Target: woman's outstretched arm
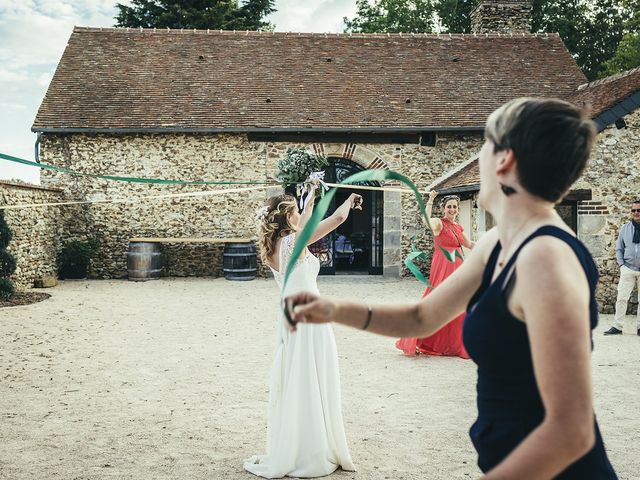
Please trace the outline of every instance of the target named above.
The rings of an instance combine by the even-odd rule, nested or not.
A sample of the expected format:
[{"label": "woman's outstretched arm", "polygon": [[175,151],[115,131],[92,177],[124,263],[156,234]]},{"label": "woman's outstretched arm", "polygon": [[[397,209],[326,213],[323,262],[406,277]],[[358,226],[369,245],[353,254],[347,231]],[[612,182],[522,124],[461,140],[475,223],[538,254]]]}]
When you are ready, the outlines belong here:
[{"label": "woman's outstretched arm", "polygon": [[308,244],[312,244],[334,230],[345,221],[348,217],[351,209],[355,209],[362,210],[362,198],[360,195],[352,193],[335,211],[331,216],[321,221],[309,240]]},{"label": "woman's outstretched arm", "polygon": [[442,227],[442,221],[438,218],[432,218],[432,209],[434,200],[438,195],[437,191],[433,190],[429,192],[429,197],[425,208],[427,220],[423,216],[423,222],[426,223],[428,218],[429,225],[435,237],[441,233]]},{"label": "woman's outstretched arm", "polygon": [[[371,317],[366,329],[377,334],[395,337],[422,337],[429,336],[463,311],[472,295],[479,287],[486,262],[497,240],[497,232],[493,230],[484,236],[467,260],[451,275],[421,302],[402,305],[373,305]],[[361,329],[366,325],[368,316],[368,305],[349,301],[335,301],[309,293],[301,293],[287,298],[288,305],[296,305],[293,309],[295,321],[314,323],[335,322]]]}]

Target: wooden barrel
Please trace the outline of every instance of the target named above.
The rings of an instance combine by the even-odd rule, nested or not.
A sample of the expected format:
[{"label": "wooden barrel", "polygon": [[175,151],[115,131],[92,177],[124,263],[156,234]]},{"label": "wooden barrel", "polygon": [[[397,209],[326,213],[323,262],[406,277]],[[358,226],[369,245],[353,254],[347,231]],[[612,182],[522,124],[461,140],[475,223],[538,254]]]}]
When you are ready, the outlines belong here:
[{"label": "wooden barrel", "polygon": [[226,243],[223,254],[223,270],[225,279],[237,281],[246,281],[256,279],[257,261],[255,247],[252,243]]},{"label": "wooden barrel", "polygon": [[134,281],[145,281],[159,278],[162,266],[160,247],[158,243],[144,242],[130,242],[127,254],[127,265],[128,279]]}]

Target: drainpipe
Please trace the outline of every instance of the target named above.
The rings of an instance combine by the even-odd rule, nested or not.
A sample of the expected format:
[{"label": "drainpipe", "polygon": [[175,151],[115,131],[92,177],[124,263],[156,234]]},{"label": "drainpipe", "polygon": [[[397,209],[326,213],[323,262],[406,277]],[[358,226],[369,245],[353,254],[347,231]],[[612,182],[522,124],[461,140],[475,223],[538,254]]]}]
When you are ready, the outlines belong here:
[{"label": "drainpipe", "polygon": [[37,132],[36,136],[37,135],[34,147],[35,151],[35,161],[39,163],[39,154],[40,140],[41,132]]}]

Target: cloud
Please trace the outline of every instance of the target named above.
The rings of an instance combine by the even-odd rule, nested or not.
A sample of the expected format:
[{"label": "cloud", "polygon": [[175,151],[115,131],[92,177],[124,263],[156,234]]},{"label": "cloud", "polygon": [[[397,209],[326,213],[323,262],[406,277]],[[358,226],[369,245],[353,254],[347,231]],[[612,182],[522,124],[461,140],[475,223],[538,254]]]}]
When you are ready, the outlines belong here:
[{"label": "cloud", "polygon": [[303,2],[296,0],[276,0],[275,6],[279,10],[268,18],[275,26],[277,31],[308,32],[342,32],[344,28],[343,17],[353,17],[356,12],[356,0],[307,0]]},{"label": "cloud", "polygon": [[[0,119],[0,152],[19,157],[33,160],[35,136],[30,129],[38,109],[75,25],[111,27],[115,24],[116,0],[0,0],[0,63],[4,66],[0,71],[0,106],[4,112]],[[32,169],[0,161],[0,178],[23,178],[29,181],[37,181],[38,175]],[[130,2],[120,1],[124,5]]]}]

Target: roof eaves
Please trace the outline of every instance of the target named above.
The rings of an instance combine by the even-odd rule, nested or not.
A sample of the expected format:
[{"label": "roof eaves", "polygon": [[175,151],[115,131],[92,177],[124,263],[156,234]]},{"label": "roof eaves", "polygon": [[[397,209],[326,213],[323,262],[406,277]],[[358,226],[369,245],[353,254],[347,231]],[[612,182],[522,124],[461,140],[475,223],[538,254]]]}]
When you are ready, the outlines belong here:
[{"label": "roof eaves", "polygon": [[459,165],[453,169],[448,171],[444,174],[438,178],[433,181],[428,187],[428,189],[432,189],[438,185],[441,184],[450,178],[456,175],[474,162],[478,160],[479,157],[477,153],[476,153],[466,161]]},{"label": "roof eaves", "polygon": [[362,128],[356,127],[310,128],[306,127],[302,128],[293,127],[277,128],[239,127],[204,128],[162,127],[116,128],[57,127],[40,127],[32,126],[31,131],[35,133],[97,133],[108,134],[141,133],[246,133],[365,133],[401,133],[424,132],[480,132],[484,130],[484,126],[449,126],[427,127],[388,127]]},{"label": "roof eaves", "polygon": [[640,107],[640,91],[636,91],[635,93],[627,97],[620,102],[614,105],[593,118],[593,120],[596,124],[599,132],[603,131],[605,128],[614,123],[620,118],[634,111]]},{"label": "roof eaves", "polygon": [[451,187],[439,190],[438,191],[438,195],[456,194],[461,193],[471,193],[479,191],[480,187],[479,182],[474,184],[464,185]]}]

